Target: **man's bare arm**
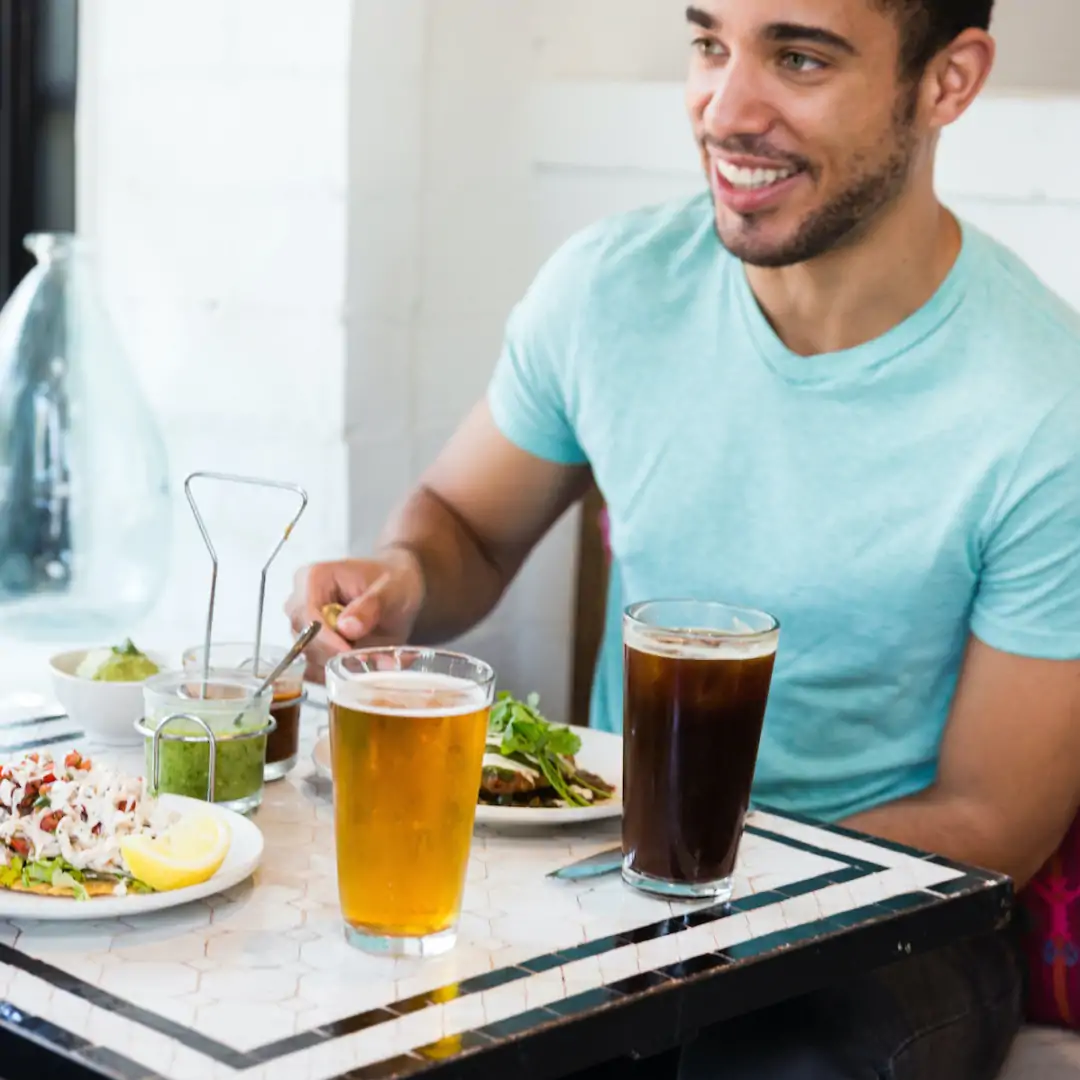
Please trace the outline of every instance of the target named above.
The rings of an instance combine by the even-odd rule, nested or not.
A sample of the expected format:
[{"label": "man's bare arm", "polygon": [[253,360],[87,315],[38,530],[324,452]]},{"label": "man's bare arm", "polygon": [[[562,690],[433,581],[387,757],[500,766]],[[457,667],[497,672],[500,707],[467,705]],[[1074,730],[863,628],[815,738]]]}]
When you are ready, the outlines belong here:
[{"label": "man's bare arm", "polygon": [[532,456],[511,443],[496,427],[486,401],[481,401],[471,412],[414,491],[390,519],[379,539],[384,548],[404,547],[416,557],[423,576],[423,601],[410,639],[416,643],[433,643],[448,640],[471,628],[494,608],[534,547],[558,519],[588,489],[592,477],[587,467],[561,465]]},{"label": "man's bare arm", "polygon": [[927,791],[855,816],[842,823],[854,829],[1010,875],[1022,888],[1058,846],[1080,806],[1080,661],[1058,661],[1026,658],[998,651],[971,637],[942,744],[937,779]]}]

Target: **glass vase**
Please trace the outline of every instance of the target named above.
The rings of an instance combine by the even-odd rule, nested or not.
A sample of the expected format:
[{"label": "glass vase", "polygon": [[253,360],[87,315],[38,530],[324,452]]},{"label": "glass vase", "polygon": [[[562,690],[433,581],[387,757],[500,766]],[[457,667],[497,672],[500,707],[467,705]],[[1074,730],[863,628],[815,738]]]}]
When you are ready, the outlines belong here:
[{"label": "glass vase", "polygon": [[67,233],[28,235],[24,244],[38,260],[0,312],[0,632],[34,640],[58,640],[85,643],[118,643],[148,613],[163,589],[169,563],[172,522],[166,449],[161,432],[110,323],[99,294],[93,260],[84,242]]}]

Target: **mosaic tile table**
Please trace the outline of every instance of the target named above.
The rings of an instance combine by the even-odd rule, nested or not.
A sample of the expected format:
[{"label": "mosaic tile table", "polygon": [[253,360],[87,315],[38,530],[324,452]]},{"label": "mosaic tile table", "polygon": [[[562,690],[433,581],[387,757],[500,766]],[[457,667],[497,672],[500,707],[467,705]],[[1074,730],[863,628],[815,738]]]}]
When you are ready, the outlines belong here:
[{"label": "mosaic tile table", "polygon": [[[677,906],[635,894],[614,875],[575,885],[544,878],[548,871],[617,844],[617,826],[526,834],[477,831],[457,951],[435,960],[391,960],[364,956],[344,944],[337,905],[329,787],[314,774],[309,751],[324,714],[310,709],[301,763],[288,779],[269,786],[255,820],[266,836],[265,861],[252,880],[210,900],[139,918],[84,923],[0,922],[0,1072],[10,1080],[24,1075],[185,1080],[362,1080],[420,1075],[438,1077],[556,1077],[621,1054],[647,1055],[677,1044],[703,1025],[764,1006],[853,973],[1001,924],[1012,901],[1007,880],[778,814],[756,813],[744,844],[733,902],[726,908]],[[66,719],[23,727],[0,714],[0,758],[32,743],[62,752],[77,736]]]}]

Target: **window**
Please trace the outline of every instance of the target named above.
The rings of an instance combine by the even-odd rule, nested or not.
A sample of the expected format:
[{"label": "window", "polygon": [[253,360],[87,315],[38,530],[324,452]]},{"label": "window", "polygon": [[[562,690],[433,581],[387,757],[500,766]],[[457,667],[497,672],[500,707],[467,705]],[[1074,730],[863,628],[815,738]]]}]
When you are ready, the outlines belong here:
[{"label": "window", "polygon": [[77,0],[0,0],[0,306],[35,261],[23,247],[23,238],[32,231],[73,231],[75,226],[75,118],[77,55]]}]

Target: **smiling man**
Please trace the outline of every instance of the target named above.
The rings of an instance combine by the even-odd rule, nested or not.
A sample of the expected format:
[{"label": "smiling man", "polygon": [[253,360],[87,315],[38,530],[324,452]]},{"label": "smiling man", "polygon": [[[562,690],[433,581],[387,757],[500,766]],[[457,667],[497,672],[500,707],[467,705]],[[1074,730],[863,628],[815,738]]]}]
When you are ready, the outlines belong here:
[{"label": "smiling man", "polygon": [[[309,654],[314,668],[352,643],[448,640],[492,610],[536,543],[595,477],[605,497],[624,601],[682,594],[767,608],[783,627],[755,781],[755,799],[1009,873],[1022,886],[1053,851],[1080,805],[1080,319],[1012,254],[941,206],[932,188],[938,137],[979,95],[994,59],[989,0],[697,0],[686,14],[693,49],[686,98],[709,189],[698,197],[605,220],[571,240],[548,262],[508,323],[505,347],[488,392],[387,527],[377,556],[303,570],[287,607],[297,629],[329,602],[349,604],[334,635],[325,631]],[[703,1034],[680,1055],[684,1078],[991,1080],[1021,1020],[1022,968],[1008,932],[927,954]],[[617,1064],[616,1076],[660,1074],[656,1063]],[[374,601],[360,594],[386,571],[390,582]],[[619,697],[594,723],[618,727]]]}]

